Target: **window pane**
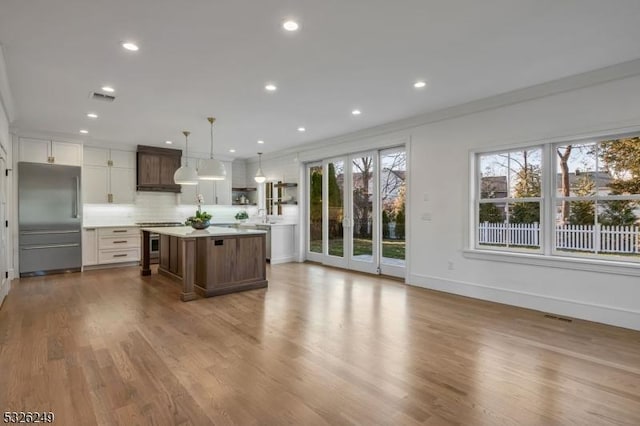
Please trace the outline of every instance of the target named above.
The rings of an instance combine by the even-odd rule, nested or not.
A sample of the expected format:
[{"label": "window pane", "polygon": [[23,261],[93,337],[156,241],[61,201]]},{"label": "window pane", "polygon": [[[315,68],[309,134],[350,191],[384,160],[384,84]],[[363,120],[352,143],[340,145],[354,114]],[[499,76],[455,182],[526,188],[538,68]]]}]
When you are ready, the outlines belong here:
[{"label": "window pane", "polygon": [[541,155],[542,157],[541,149],[526,150],[513,152],[509,153],[509,174],[510,198],[541,197],[541,176],[542,168]]},{"label": "window pane", "polygon": [[615,200],[615,201],[598,202],[598,211],[599,229],[600,233],[598,243],[598,251],[603,254],[610,255],[640,257],[640,228],[638,225],[638,217],[640,212],[638,210],[639,202],[630,200]]},{"label": "window pane", "polygon": [[373,244],[373,180],[374,176],[373,161],[373,157],[369,156],[363,156],[352,159],[352,176],[353,200],[352,204],[353,210],[353,218],[354,222],[352,231],[353,243],[352,255],[360,260],[364,261],[373,262]]},{"label": "window pane", "polygon": [[598,203],[598,220],[600,224],[610,226],[630,226],[638,223],[638,219],[640,219],[639,202],[632,200],[614,200],[610,201],[602,201]]},{"label": "window pane", "polygon": [[557,181],[557,195],[562,197],[577,196],[583,196],[576,193],[577,188],[584,188],[585,182],[592,181],[598,184],[598,173],[596,172],[597,162],[596,143],[581,143],[579,144],[569,144],[556,147]]},{"label": "window pane", "polygon": [[513,224],[535,224],[540,223],[540,202],[514,202],[509,205],[509,222]]},{"label": "window pane", "polygon": [[605,141],[599,144],[599,158],[601,165],[601,186],[609,190],[608,193],[617,195],[630,194],[640,194],[640,137],[628,138]]},{"label": "window pane", "polygon": [[[562,210],[562,204],[568,205],[570,221],[564,224],[559,220],[556,225],[555,238],[556,249],[564,252],[587,253],[621,256],[640,257],[640,240],[639,236],[640,228],[635,224],[637,215],[637,203],[630,200],[619,200],[596,203],[592,201],[574,201],[557,204],[558,216]],[[595,215],[597,211],[598,221],[596,224]]]},{"label": "window pane", "polygon": [[[595,201],[560,201],[557,205],[556,214],[555,237],[555,246],[556,250],[568,252],[595,252]],[[565,214],[567,219],[563,220]]]},{"label": "window pane", "polygon": [[309,246],[308,248],[310,252],[321,253],[323,249],[322,244],[323,233],[322,224],[322,173],[323,169],[321,165],[309,167],[308,171],[309,175]]},{"label": "window pane", "polygon": [[380,165],[381,169],[380,182],[382,239],[382,251],[381,262],[387,264],[404,266],[405,252],[405,208],[406,188],[405,184],[406,178],[406,151],[402,148],[382,151],[380,155]]},{"label": "window pane", "polygon": [[479,220],[477,236],[478,245],[489,246],[507,246],[507,229],[505,207],[506,203],[481,203],[479,206]]},{"label": "window pane", "polygon": [[328,251],[329,255],[344,257],[344,251],[343,227],[344,209],[344,161],[341,160],[332,162],[328,164],[328,220],[329,224],[328,235],[328,242],[329,246]]},{"label": "window pane", "polygon": [[[478,244],[484,246],[495,246],[540,249],[540,226],[539,221],[532,221],[533,217],[539,219],[540,211],[540,202],[529,202],[527,203],[512,203],[507,205],[496,203],[481,203],[479,207]],[[505,220],[505,210],[509,211],[509,221]]]},{"label": "window pane", "polygon": [[480,156],[480,169],[481,177],[480,196],[482,199],[501,198],[506,198],[508,194],[507,187],[508,154],[491,154]]}]

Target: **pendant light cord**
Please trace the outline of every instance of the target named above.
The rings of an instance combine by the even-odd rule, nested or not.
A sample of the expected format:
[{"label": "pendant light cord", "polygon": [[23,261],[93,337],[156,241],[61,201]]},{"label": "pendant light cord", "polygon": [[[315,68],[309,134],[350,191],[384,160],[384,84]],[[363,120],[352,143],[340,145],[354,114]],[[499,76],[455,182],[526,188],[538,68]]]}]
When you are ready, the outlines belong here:
[{"label": "pendant light cord", "polygon": [[211,127],[210,132],[211,139],[210,154],[210,159],[212,159],[214,158],[213,153],[213,125],[215,121],[215,118],[213,117],[209,117],[207,118],[210,123]]},{"label": "pendant light cord", "polygon": [[189,131],[183,131],[183,133],[185,136],[185,158],[186,158],[185,162],[185,166],[188,167],[189,163],[188,162],[188,137],[190,133]]}]

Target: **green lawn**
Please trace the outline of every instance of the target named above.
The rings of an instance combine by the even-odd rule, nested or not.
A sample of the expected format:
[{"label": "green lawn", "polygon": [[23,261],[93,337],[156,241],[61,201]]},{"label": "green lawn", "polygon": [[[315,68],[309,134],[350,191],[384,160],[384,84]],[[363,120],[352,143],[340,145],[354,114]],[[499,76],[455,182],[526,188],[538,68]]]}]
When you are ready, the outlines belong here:
[{"label": "green lawn", "polygon": [[[405,259],[405,247],[406,245],[404,240],[383,240],[383,257],[395,259]],[[354,239],[354,255],[372,255],[372,247],[371,240],[361,239]],[[329,241],[329,254],[334,256],[343,257],[344,253],[343,239],[335,239]],[[318,240],[311,241],[311,252],[322,253],[322,241]]]}]

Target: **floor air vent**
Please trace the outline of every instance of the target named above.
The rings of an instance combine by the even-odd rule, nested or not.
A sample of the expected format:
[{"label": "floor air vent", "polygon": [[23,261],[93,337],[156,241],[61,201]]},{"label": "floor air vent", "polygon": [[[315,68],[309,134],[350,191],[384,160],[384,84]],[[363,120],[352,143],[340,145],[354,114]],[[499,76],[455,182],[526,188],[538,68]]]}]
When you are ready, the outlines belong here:
[{"label": "floor air vent", "polygon": [[115,100],[115,96],[110,95],[98,92],[91,92],[90,94],[90,98],[94,100],[104,101],[108,102],[112,102]]},{"label": "floor air vent", "polygon": [[546,318],[562,321],[571,323],[572,321],[573,320],[569,318],[559,317],[554,315],[546,314],[543,316]]}]

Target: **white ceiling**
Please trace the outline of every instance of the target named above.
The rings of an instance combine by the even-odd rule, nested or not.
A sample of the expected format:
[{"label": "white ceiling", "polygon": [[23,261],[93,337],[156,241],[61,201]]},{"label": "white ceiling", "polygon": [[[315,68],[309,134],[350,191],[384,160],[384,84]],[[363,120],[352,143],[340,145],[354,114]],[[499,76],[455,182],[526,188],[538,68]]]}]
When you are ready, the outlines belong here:
[{"label": "white ceiling", "polygon": [[[182,1],[168,0],[2,0],[0,7],[0,41],[4,47],[10,83],[17,111],[16,128],[74,135],[77,139],[80,128],[88,128],[91,140],[163,146],[167,138],[182,146],[181,130],[192,130],[191,148],[206,153],[209,142],[208,114],[217,116],[215,143],[217,153],[228,155],[228,148],[235,148],[237,157],[251,157],[258,151],[270,152],[517,89],[640,57],[640,1],[636,0],[321,0],[241,0],[229,1],[197,0]],[[116,87],[116,101],[110,104],[89,100],[88,93],[108,83]],[[296,33],[287,33],[279,27],[286,17],[296,17],[302,28]],[[119,45],[122,40],[134,40],[141,46],[138,53],[125,52]],[[417,79],[427,79],[430,87],[419,91],[411,87]],[[264,84],[273,81],[280,87],[276,93],[266,93]],[[91,110],[101,116],[93,122],[84,116]],[[364,112],[357,118],[349,113],[356,106]],[[304,135],[295,130],[302,125],[309,129]],[[256,145],[257,139],[265,139],[266,145]]]}]

